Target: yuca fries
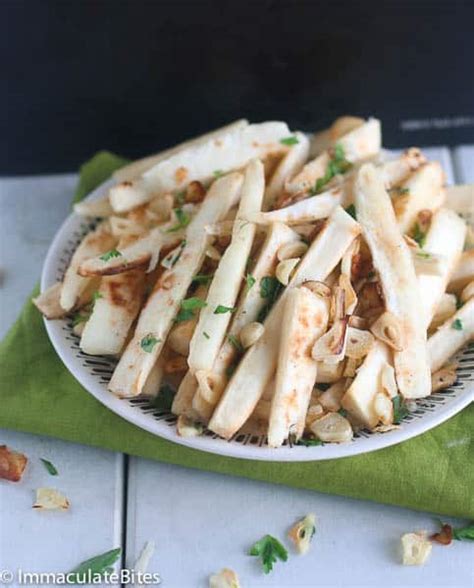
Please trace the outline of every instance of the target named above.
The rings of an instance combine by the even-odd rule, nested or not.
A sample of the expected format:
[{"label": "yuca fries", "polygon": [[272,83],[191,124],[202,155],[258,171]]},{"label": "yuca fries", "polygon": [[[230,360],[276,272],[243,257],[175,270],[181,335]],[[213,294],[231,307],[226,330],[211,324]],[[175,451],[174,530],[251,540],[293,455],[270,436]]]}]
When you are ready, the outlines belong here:
[{"label": "yuca fries", "polygon": [[381,151],[381,122],[345,116],[311,139],[279,122],[252,124],[242,120],[127,166],[115,174],[117,182],[102,199],[76,204],[76,213],[104,219],[84,237],[73,256],[62,283],[54,284],[33,301],[48,320],[71,317],[83,351],[92,355],[112,355],[120,358],[108,388],[119,397],[157,397],[163,384],[172,381],[177,388],[171,409],[179,418],[179,435],[199,435],[204,425],[227,440],[240,431],[266,433],[271,448],[309,436],[325,442],[349,442],[354,427],[389,430],[399,422],[403,400],[422,398],[454,383],[456,374],[450,357],[474,337],[474,279],[471,230],[457,213],[472,214],[472,186],[445,187],[443,169],[414,147],[395,157]]}]

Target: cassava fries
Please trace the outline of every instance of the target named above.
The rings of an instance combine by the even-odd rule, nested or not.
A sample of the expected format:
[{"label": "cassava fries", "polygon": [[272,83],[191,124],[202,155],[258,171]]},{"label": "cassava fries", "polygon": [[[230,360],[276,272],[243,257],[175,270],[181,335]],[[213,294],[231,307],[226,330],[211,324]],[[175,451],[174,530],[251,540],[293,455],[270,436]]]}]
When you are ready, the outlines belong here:
[{"label": "cassava fries", "polygon": [[61,305],[60,303],[60,299],[62,287],[62,283],[57,282],[44,291],[38,296],[32,299],[33,303],[44,316],[49,319],[56,319],[64,317],[67,313]]},{"label": "cassava fries", "polygon": [[340,260],[344,252],[360,231],[359,225],[342,208],[336,208],[323,229],[318,235],[299,265],[288,287],[271,311],[265,322],[265,334],[253,347],[248,350],[229,383],[220,402],[215,410],[208,427],[225,438],[231,437],[244,423],[249,417],[275,370],[278,352],[276,342],[279,336],[281,324],[280,317],[286,294],[291,287],[296,287],[309,280],[322,281],[327,277]]},{"label": "cassava fries", "polygon": [[135,269],[113,276],[107,276],[102,279],[98,292],[98,296],[94,303],[92,312],[84,327],[80,343],[80,347],[84,353],[92,355],[115,355],[119,354],[125,343],[132,324],[141,308],[145,287],[145,276],[143,270]]},{"label": "cassava fries", "polygon": [[211,283],[205,306],[200,313],[199,320],[190,343],[190,350],[188,360],[189,367],[193,373],[199,370],[210,371],[224,339],[244,276],[247,259],[250,253],[256,229],[255,225],[243,219],[249,214],[260,209],[262,203],[265,183],[262,163],[254,159],[246,168],[240,204],[234,224],[231,242],[220,261]]},{"label": "cassava fries", "polygon": [[473,340],[474,336],[474,298],[471,298],[430,337],[428,341],[428,350],[429,354],[431,371],[435,372],[444,366],[453,355],[467,343]]},{"label": "cassava fries", "polygon": [[464,287],[470,282],[474,280],[474,249],[470,249],[463,252],[450,277],[450,281],[448,287],[448,292],[461,292]]},{"label": "cassava fries", "polygon": [[362,233],[370,249],[374,266],[379,273],[385,300],[386,309],[400,321],[405,347],[401,350],[395,352],[394,359],[397,379],[401,394],[406,398],[421,398],[430,394],[430,376],[426,344],[426,326],[423,316],[422,306],[412,259],[408,248],[400,233],[388,194],[385,189],[382,179],[372,164],[367,164],[360,168],[356,185],[356,204],[357,216],[362,228]]},{"label": "cassava fries", "polygon": [[180,304],[184,298],[194,276],[201,267],[210,238],[205,234],[204,227],[208,224],[219,221],[225,216],[240,192],[243,178],[238,172],[219,178],[211,187],[199,211],[189,225],[187,234],[188,238],[179,257],[171,269],[165,271],[156,284],[142,311],[133,337],[119,361],[109,385],[111,391],[120,397],[131,397],[139,395],[153,366],[158,359]]},{"label": "cassava fries", "polygon": [[282,319],[282,331],[285,335],[281,339],[277,365],[275,390],[271,406],[268,434],[268,443],[270,447],[279,447],[291,433],[297,441],[303,434],[306,414],[317,373],[317,363],[311,358],[311,349],[317,339],[326,331],[329,315],[329,300],[317,296],[306,288],[293,288],[286,297]]},{"label": "cassava fries", "polygon": [[116,238],[111,234],[109,225],[107,221],[103,221],[92,231],[85,236],[73,255],[69,266],[64,277],[60,299],[60,305],[64,310],[69,311],[75,307],[79,298],[89,284],[90,278],[80,276],[77,271],[81,265],[86,259],[97,256],[111,250],[116,244]]},{"label": "cassava fries", "polygon": [[200,145],[205,143],[212,139],[219,140],[221,136],[225,135],[231,131],[240,130],[248,126],[248,121],[244,119],[239,119],[229,124],[202,135],[185,141],[175,146],[165,150],[157,154],[145,157],[120,168],[114,172],[113,177],[119,182],[135,180],[145,172],[164,160],[186,149]]},{"label": "cassava fries", "polygon": [[283,154],[289,149],[279,141],[291,135],[286,123],[276,122],[268,122],[233,129],[223,134],[218,139],[213,138],[182,150],[161,161],[145,172],[141,178],[132,182],[124,182],[112,188],[109,193],[110,202],[116,212],[125,212],[148,201],[153,197],[185,188],[192,180],[207,183],[214,179],[214,173],[218,170],[222,172],[243,167],[253,158],[264,158],[271,154]]},{"label": "cassava fries", "polygon": [[444,293],[449,279],[461,256],[466,233],[466,224],[454,211],[442,208],[433,216],[423,249],[421,253],[428,257],[435,255],[439,256],[440,261],[437,275],[418,274],[418,288],[422,303],[422,308],[425,318],[425,328],[427,328]]},{"label": "cassava fries", "polygon": [[91,217],[102,217],[100,218],[110,217],[114,212],[109,200],[108,195],[99,199],[92,200],[88,200],[74,204],[74,212],[80,216]]}]

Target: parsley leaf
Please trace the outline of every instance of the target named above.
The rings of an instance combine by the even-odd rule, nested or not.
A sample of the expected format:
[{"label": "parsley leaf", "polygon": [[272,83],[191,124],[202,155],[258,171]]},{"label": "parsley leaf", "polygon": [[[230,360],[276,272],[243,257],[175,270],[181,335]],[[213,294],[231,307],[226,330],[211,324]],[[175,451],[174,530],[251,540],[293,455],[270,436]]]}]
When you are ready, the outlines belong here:
[{"label": "parsley leaf", "polygon": [[328,164],[325,174],[320,178],[318,178],[311,192],[311,195],[316,195],[337,175],[343,174],[349,170],[353,165],[345,159],[345,155],[343,147],[340,145],[336,145],[333,151],[333,154]]},{"label": "parsley leaf", "polygon": [[394,414],[393,415],[393,422],[398,425],[409,413],[409,411],[405,403],[400,395],[398,395],[392,398],[393,410]]},{"label": "parsley leaf", "polygon": [[153,404],[155,408],[165,411],[169,411],[171,408],[175,394],[175,390],[170,386],[165,384],[160,387],[158,395],[153,399]]},{"label": "parsley leaf", "polygon": [[461,330],[463,330],[463,324],[461,320],[462,319],[457,318],[452,322],[451,327],[452,329],[460,331]]},{"label": "parsley leaf", "polygon": [[184,204],[186,196],[186,191],[184,190],[179,192],[175,195],[176,202],[179,206],[179,208]]},{"label": "parsley leaf", "polygon": [[213,278],[215,274],[198,274],[193,277],[193,283],[202,284],[206,284],[210,282]]},{"label": "parsley leaf", "polygon": [[55,466],[49,461],[43,458],[40,458],[41,461],[44,465],[49,474],[53,476],[57,476],[58,474],[58,472]]},{"label": "parsley leaf", "polygon": [[355,219],[357,218],[356,213],[356,209],[354,204],[350,204],[345,210],[351,217]]},{"label": "parsley leaf", "polygon": [[175,320],[177,323],[189,320],[194,317],[194,311],[203,307],[207,306],[205,301],[197,297],[192,297],[181,301],[181,308],[176,317]]},{"label": "parsley leaf", "polygon": [[166,232],[168,233],[175,232],[188,226],[192,218],[180,207],[173,209],[177,219],[177,224],[170,228]]},{"label": "parsley leaf", "polygon": [[243,353],[244,349],[242,345],[235,335],[231,335],[233,334],[229,335],[228,336],[228,340],[239,353]]},{"label": "parsley leaf", "polygon": [[100,256],[100,260],[104,261],[108,261],[113,258],[121,257],[123,255],[117,249],[113,249],[109,251]]},{"label": "parsley leaf", "polygon": [[162,340],[155,338],[151,333],[143,337],[140,343],[141,348],[145,351],[145,352],[150,353],[152,352],[155,345],[161,341]]},{"label": "parsley leaf", "polygon": [[118,560],[121,552],[121,548],[114,549],[86,560],[81,563],[75,568],[68,573],[68,581],[80,583],[84,583],[84,581],[87,577],[87,573],[90,571],[92,578],[97,574],[111,573],[113,564]]},{"label": "parsley leaf", "polygon": [[408,188],[400,187],[393,187],[388,190],[388,191],[391,195],[400,196],[409,193],[409,189]]},{"label": "parsley leaf", "polygon": [[249,555],[260,557],[262,564],[264,573],[267,574],[272,571],[274,563],[278,560],[286,562],[288,558],[288,553],[284,546],[275,538],[270,535],[266,535],[254,544],[249,551]]},{"label": "parsley leaf", "polygon": [[347,411],[343,408],[341,408],[337,411],[338,413],[339,414],[344,417],[347,417]]},{"label": "parsley leaf", "polygon": [[255,284],[256,283],[256,279],[249,273],[247,273],[246,277],[245,275],[246,287],[247,291],[249,291]]},{"label": "parsley leaf", "polygon": [[314,438],[306,438],[302,437],[297,441],[296,445],[304,446],[308,447],[313,446],[321,446],[325,444],[320,439]]},{"label": "parsley leaf", "polygon": [[94,291],[92,295],[92,302],[94,303],[98,300],[103,298],[103,295],[98,291]]},{"label": "parsley leaf", "polygon": [[266,299],[266,304],[261,310],[258,316],[257,321],[263,323],[269,312],[281,293],[283,286],[275,277],[271,277],[267,276],[262,278],[260,282],[260,296]]},{"label": "parsley leaf", "polygon": [[90,312],[84,313],[78,312],[76,313],[75,313],[73,317],[72,322],[73,327],[74,327],[80,324],[89,320],[90,316]]},{"label": "parsley leaf", "polygon": [[457,540],[467,540],[474,541],[474,522],[472,522],[465,527],[461,528],[453,529],[453,538]]},{"label": "parsley leaf", "polygon": [[214,170],[213,174],[216,179],[217,179],[223,176],[224,174],[224,172],[222,170],[218,169],[219,170]]},{"label": "parsley leaf", "polygon": [[209,340],[210,339],[210,335],[206,332],[203,332],[203,336],[207,339]]},{"label": "parsley leaf", "polygon": [[423,231],[418,223],[415,223],[415,226],[414,226],[412,238],[418,243],[421,248],[423,248],[425,244],[427,235],[426,232]]},{"label": "parsley leaf", "polygon": [[224,314],[228,312],[232,313],[235,312],[235,308],[233,307],[228,307],[223,305],[219,305],[215,308],[214,313],[215,314]]},{"label": "parsley leaf", "polygon": [[299,143],[299,141],[297,137],[293,135],[282,139],[280,141],[281,144],[288,146],[292,146]]}]

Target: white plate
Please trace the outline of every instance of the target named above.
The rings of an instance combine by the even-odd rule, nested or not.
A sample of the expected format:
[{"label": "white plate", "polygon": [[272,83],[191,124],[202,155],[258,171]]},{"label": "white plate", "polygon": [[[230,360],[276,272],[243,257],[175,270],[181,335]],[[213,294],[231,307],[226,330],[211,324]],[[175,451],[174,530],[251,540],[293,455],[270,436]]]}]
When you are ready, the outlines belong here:
[{"label": "white plate", "polygon": [[[147,401],[139,399],[119,399],[106,390],[115,362],[105,357],[86,356],[79,348],[79,338],[73,334],[71,319],[50,321],[45,320],[46,329],[54,347],[67,368],[89,393],[114,412],[139,427],[165,439],[196,449],[232,457],[270,461],[303,461],[332,459],[365,453],[393,445],[409,439],[427,431],[447,420],[468,405],[474,399],[474,344],[460,353],[458,357],[460,367],[458,381],[451,387],[428,398],[417,401],[418,408],[403,420],[401,428],[385,433],[373,433],[363,430],[349,443],[308,447],[288,444],[278,449],[271,449],[266,446],[264,437],[237,434],[229,441],[222,440],[208,430],[201,437],[183,438],[178,436],[175,429],[176,417],[172,414],[160,412]],[[83,236],[93,224],[72,213],[63,224],[53,240],[47,255],[42,274],[41,285],[42,291],[62,279],[73,252]],[[98,199],[113,182],[109,181],[94,191],[87,199]]]}]

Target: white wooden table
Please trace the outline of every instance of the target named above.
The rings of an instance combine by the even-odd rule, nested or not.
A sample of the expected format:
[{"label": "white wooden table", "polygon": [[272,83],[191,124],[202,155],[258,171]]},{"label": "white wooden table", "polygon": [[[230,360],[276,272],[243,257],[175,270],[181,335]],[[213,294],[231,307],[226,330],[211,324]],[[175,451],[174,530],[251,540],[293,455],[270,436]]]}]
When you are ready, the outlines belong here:
[{"label": "white wooden table", "polygon": [[[66,572],[83,560],[116,547],[122,547],[122,567],[132,567],[146,541],[155,541],[156,549],[149,566],[149,572],[159,572],[164,586],[181,588],[207,586],[207,575],[226,566],[238,571],[243,586],[293,587],[302,586],[335,587],[401,587],[430,586],[468,588],[474,585],[474,561],[471,543],[455,542],[449,547],[434,547],[430,561],[423,567],[405,567],[400,564],[399,539],[404,532],[435,528],[434,515],[215,474],[187,469],[27,434],[0,430],[0,441],[28,455],[30,464],[20,484],[0,481],[0,570]],[[67,175],[0,179],[0,337],[7,331],[39,276],[49,241],[68,212],[76,177]],[[256,559],[245,555],[250,545],[267,532],[283,538],[289,526],[296,518],[313,511],[318,516],[318,530],[311,550],[305,558],[293,555],[286,564],[276,564],[274,572],[266,577],[261,573]],[[451,152],[443,148],[430,149],[430,155],[441,160],[451,182],[474,182],[474,147],[460,147]],[[35,489],[40,486],[53,486],[64,492],[73,504],[68,512],[39,512],[31,509]],[[50,477],[40,461],[41,456],[52,461],[60,472],[57,478]]]}]

